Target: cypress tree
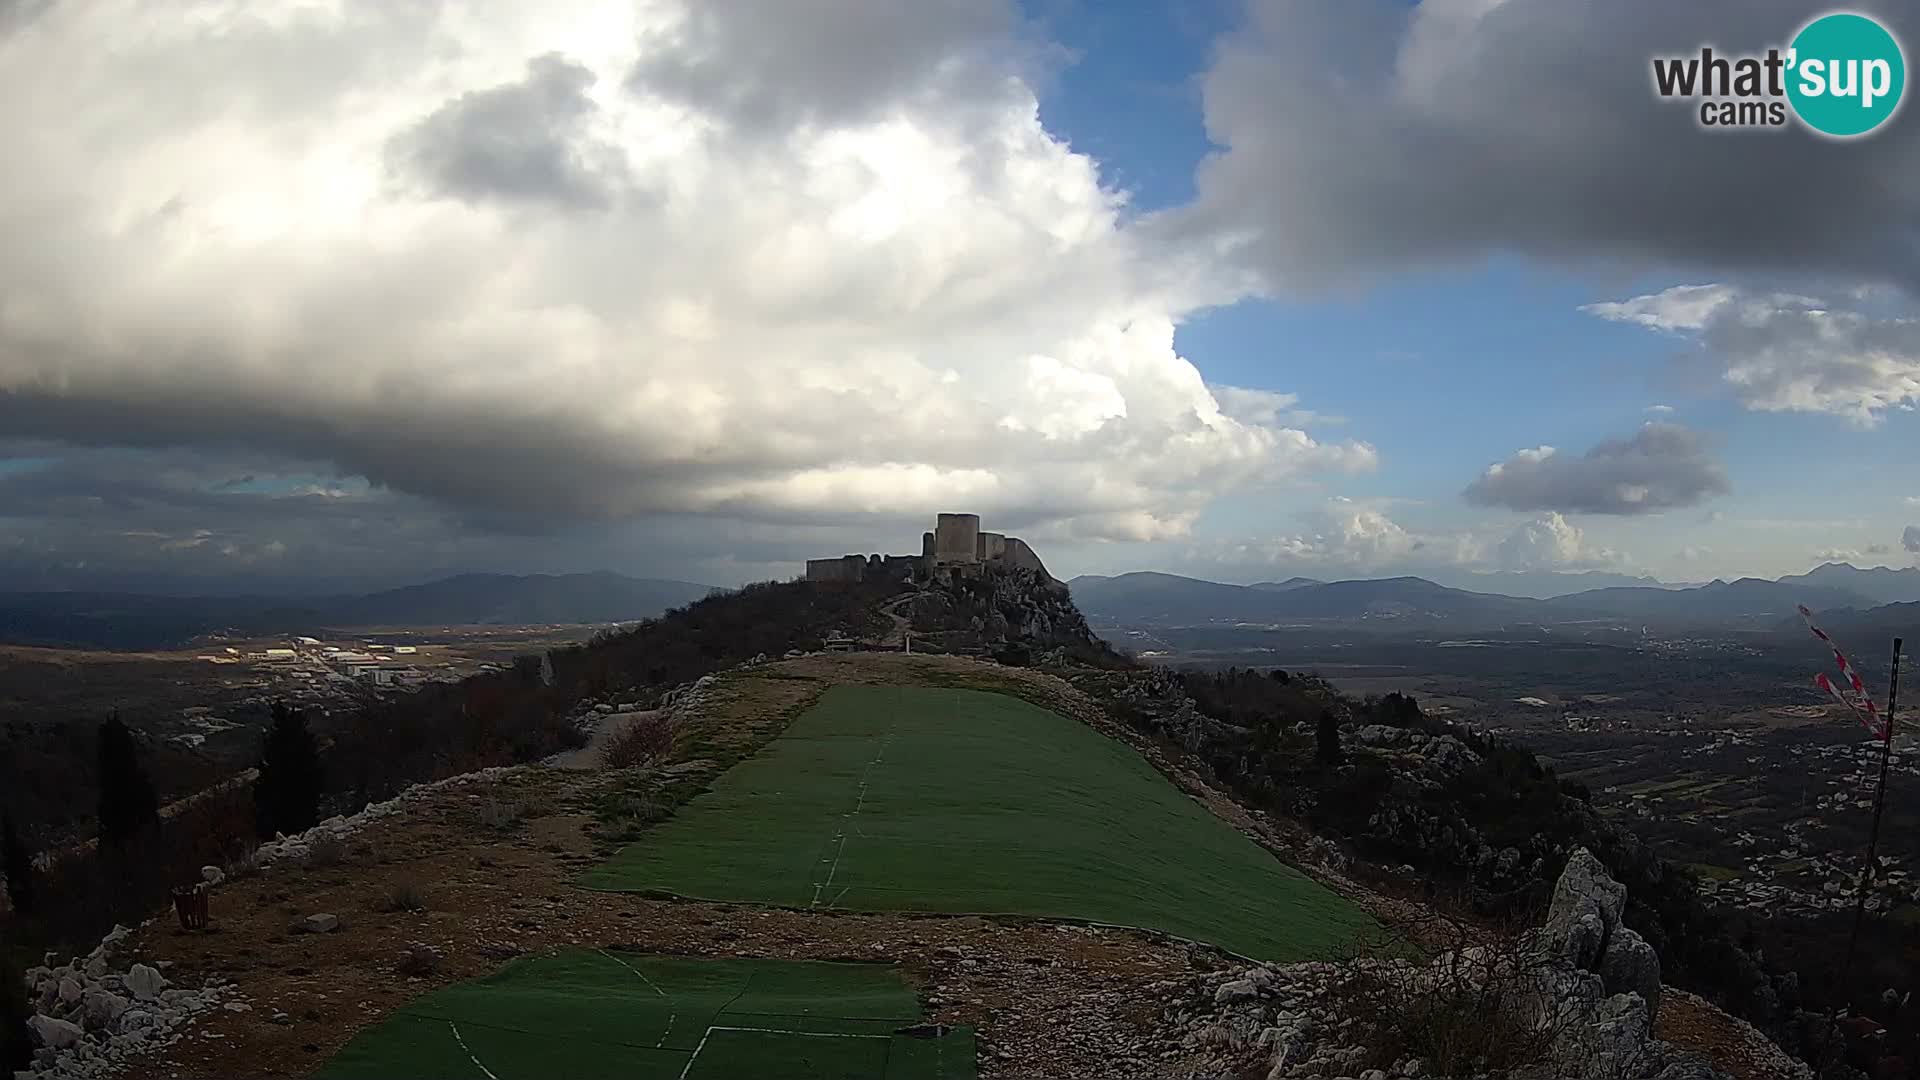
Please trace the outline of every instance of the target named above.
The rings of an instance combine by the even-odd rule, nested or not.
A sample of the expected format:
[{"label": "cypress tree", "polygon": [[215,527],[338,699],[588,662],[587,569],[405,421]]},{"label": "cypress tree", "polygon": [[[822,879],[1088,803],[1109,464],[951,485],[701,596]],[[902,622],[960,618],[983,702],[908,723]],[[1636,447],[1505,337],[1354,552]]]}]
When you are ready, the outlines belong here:
[{"label": "cypress tree", "polygon": [[317,747],[303,713],[289,708],[283,703],[273,706],[273,722],[266,735],[254,791],[256,827],[262,839],[270,839],[278,833],[294,834],[310,828],[317,823],[322,779]]},{"label": "cypress tree", "polygon": [[7,1075],[31,1067],[34,1050],[34,1042],[27,1024],[32,1012],[24,984],[23,970],[15,960],[13,944],[6,936],[0,936],[0,1073]]},{"label": "cypress tree", "polygon": [[34,908],[34,885],[31,855],[22,841],[11,815],[0,811],[0,872],[4,872],[8,897],[13,911],[20,915],[31,914]]},{"label": "cypress tree", "polygon": [[1331,710],[1323,710],[1320,715],[1316,732],[1317,756],[1322,763],[1332,765],[1340,763],[1342,756],[1339,727],[1337,718]]},{"label": "cypress tree", "polygon": [[115,712],[100,728],[98,750],[98,772],[99,790],[98,813],[100,840],[104,847],[121,848],[140,830],[158,822],[158,801],[153,785],[139,762],[138,749],[133,735]]}]

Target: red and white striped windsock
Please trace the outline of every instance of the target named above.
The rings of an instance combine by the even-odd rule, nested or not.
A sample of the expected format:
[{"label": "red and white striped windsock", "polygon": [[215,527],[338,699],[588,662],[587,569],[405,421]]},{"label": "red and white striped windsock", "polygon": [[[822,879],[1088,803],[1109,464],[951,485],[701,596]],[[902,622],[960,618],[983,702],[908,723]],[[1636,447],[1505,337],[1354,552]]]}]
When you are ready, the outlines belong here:
[{"label": "red and white striped windsock", "polygon": [[1837,665],[1851,691],[1851,696],[1843,692],[1824,672],[1815,676],[1815,683],[1851,710],[1875,738],[1884,738],[1886,733],[1885,725],[1872,698],[1867,692],[1861,679],[1842,651],[1829,635],[1815,624],[1812,613],[1804,604],[1797,607],[1811,632],[1831,649]]}]

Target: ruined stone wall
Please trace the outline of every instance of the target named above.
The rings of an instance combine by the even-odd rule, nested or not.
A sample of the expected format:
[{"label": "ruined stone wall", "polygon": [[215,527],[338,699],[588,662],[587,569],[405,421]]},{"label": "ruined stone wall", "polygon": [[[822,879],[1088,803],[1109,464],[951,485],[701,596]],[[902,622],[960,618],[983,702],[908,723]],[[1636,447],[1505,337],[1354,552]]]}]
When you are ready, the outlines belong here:
[{"label": "ruined stone wall", "polygon": [[813,582],[843,582],[856,583],[864,580],[868,561],[858,554],[836,558],[808,560],[806,564],[806,580]]},{"label": "ruined stone wall", "polygon": [[1003,534],[987,532],[978,533],[977,557],[980,561],[985,562],[999,559],[1005,554],[1006,546],[1006,539]]},{"label": "ruined stone wall", "polygon": [[1033,570],[1052,580],[1044,565],[1032,548],[1019,538],[1007,537],[1004,542],[1003,562],[1012,567]]}]

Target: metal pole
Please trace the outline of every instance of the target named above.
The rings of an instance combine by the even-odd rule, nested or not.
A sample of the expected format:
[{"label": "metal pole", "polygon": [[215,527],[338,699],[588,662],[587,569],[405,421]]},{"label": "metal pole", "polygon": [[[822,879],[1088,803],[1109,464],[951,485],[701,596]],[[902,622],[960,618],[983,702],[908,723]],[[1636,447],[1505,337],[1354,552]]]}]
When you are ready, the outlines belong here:
[{"label": "metal pole", "polygon": [[1883,815],[1890,761],[1891,742],[1894,734],[1902,640],[1896,637],[1893,642],[1893,655],[1882,749],[1882,757],[1866,862],[1856,901],[1856,910],[1843,969],[1840,990],[1842,997],[1847,994],[1857,944],[1864,920],[1867,897],[1877,874],[1877,842]]}]

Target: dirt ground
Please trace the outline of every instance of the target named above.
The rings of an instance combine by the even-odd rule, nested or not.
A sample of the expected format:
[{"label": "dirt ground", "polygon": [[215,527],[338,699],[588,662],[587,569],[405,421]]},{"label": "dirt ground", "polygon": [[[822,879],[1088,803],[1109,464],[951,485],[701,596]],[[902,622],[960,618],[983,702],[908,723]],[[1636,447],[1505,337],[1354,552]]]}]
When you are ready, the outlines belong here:
[{"label": "dirt ground", "polygon": [[[238,983],[248,1008],[215,1012],[192,1025],[179,1043],[138,1063],[127,1076],[249,1078],[299,1076],[316,1069],[361,1029],[428,990],[494,971],[513,956],[567,945],[691,955],[879,961],[900,964],[936,1020],[977,1029],[982,1077],[1150,1077],[1176,1071],[1188,1052],[1151,1034],[1160,1006],[1154,985],[1227,961],[1216,953],[1138,932],[972,917],[877,915],[766,909],[587,891],[571,883],[608,848],[591,811],[600,797],[645,780],[634,773],[529,767],[495,781],[451,785],[304,865],[281,864],[213,891],[210,929],[186,933],[168,916],[138,931],[129,956],[160,965],[171,980],[191,987],[214,975]],[[686,719],[678,760],[655,775],[707,778],[769,741],[829,685],[841,683],[929,683],[1006,690],[1123,736],[1087,698],[1050,676],[955,658],[866,654],[802,658],[731,674]],[[1159,767],[1222,817],[1277,849],[1293,842],[1151,748],[1142,748]],[[1730,1045],[1709,1006],[1687,1004],[1662,1015],[1663,1036],[1683,1045]],[[430,975],[404,975],[397,966],[413,942],[436,946],[447,959]],[[336,915],[341,926],[326,935],[295,932],[290,924],[316,912]]]}]

